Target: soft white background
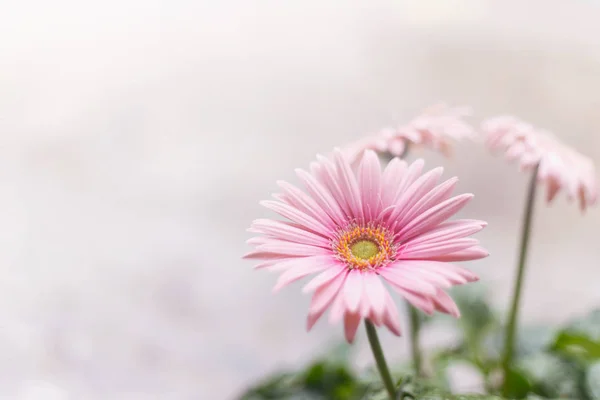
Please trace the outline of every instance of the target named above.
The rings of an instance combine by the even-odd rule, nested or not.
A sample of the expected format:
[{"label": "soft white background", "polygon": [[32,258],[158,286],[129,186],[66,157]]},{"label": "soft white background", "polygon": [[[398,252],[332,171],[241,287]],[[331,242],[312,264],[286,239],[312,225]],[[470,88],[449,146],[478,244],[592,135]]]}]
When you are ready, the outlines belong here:
[{"label": "soft white background", "polygon": [[[477,122],[484,116],[509,112],[545,126],[600,163],[600,4],[594,1],[432,1],[141,1],[45,1],[1,0],[0,5],[0,380],[1,399],[230,399],[254,379],[278,367],[293,366],[321,352],[331,340],[341,339],[342,327],[320,323],[313,333],[305,334],[304,321],[308,300],[296,286],[273,296],[270,292],[275,276],[252,271],[250,262],[241,261],[250,220],[268,215],[257,203],[276,189],[275,179],[293,179],[293,168],[306,166],[317,154],[386,125],[405,121],[421,108],[439,100],[474,106]],[[522,320],[559,322],[600,303],[598,231],[600,212],[596,209],[583,216],[561,196],[550,209],[538,203]],[[450,161],[423,151],[431,167],[443,162],[448,173],[461,176],[460,190],[476,192],[476,198],[462,214],[490,221],[480,237],[493,256],[471,265],[491,287],[497,306],[504,307],[514,269],[516,233],[526,179],[516,168],[489,156],[479,145],[460,145]],[[406,341],[382,334],[391,359],[400,359],[406,351]],[[370,361],[361,332],[358,343],[363,364]]]}]

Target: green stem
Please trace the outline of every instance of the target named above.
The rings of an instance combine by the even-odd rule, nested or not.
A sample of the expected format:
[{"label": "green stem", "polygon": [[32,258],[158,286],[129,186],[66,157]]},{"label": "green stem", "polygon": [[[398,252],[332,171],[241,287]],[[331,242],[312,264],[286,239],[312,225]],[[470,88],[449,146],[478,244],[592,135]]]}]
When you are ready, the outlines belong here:
[{"label": "green stem", "polygon": [[504,395],[507,396],[509,391],[507,380],[511,365],[514,351],[518,314],[524,276],[528,246],[531,231],[531,227],[537,182],[538,166],[533,172],[529,186],[521,234],[521,239],[517,274],[515,280],[514,290],[512,298],[512,302],[505,334],[505,345],[502,365],[505,379],[503,390]]},{"label": "green stem", "polygon": [[368,338],[376,363],[377,367],[389,396],[390,400],[396,400],[396,390],[382,350],[375,327],[372,322],[365,318],[365,325]]},{"label": "green stem", "polygon": [[419,336],[421,325],[420,317],[417,309],[407,303],[409,309],[410,319],[410,335],[411,351],[413,363],[414,373],[417,379],[421,374],[421,361],[422,359],[419,341]]}]

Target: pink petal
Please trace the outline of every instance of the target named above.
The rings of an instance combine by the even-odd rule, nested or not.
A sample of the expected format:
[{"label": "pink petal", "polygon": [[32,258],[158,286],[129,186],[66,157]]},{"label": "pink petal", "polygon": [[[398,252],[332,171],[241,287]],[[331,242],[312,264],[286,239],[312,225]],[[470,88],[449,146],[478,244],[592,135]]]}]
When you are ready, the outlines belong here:
[{"label": "pink petal", "polygon": [[310,330],[327,309],[332,303],[336,297],[345,281],[347,273],[341,273],[337,275],[327,283],[319,287],[313,295],[309,309],[309,313],[307,317],[307,330]]},{"label": "pink petal", "polygon": [[477,281],[478,279],[477,275],[470,271],[456,265],[445,262],[433,261],[426,261],[420,260],[418,268],[439,274],[450,280],[453,285]]},{"label": "pink petal", "polygon": [[392,287],[401,295],[411,304],[415,307],[421,310],[427,314],[432,315],[435,309],[434,304],[430,296],[428,296],[416,293],[399,286],[392,284]]},{"label": "pink petal", "polygon": [[376,153],[371,150],[367,150],[364,154],[358,170],[358,181],[362,198],[363,213],[367,219],[373,219],[379,214],[381,207],[381,167],[378,159]]},{"label": "pink petal", "polygon": [[371,308],[378,317],[383,316],[385,309],[385,296],[386,290],[381,281],[379,277],[374,273],[367,273],[369,272],[363,274],[363,280],[365,295],[362,299],[368,299],[370,304]]},{"label": "pink petal", "polygon": [[345,298],[347,309],[351,312],[356,312],[358,309],[362,295],[363,289],[363,280],[362,273],[357,270],[351,270],[348,274],[346,281],[344,285],[343,292]]},{"label": "pink petal", "polygon": [[275,292],[287,285],[312,273],[320,271],[328,267],[331,263],[331,256],[322,256],[320,257],[307,257],[283,262],[281,265],[285,264],[288,269],[280,275],[273,290]]},{"label": "pink petal", "polygon": [[342,227],[346,222],[346,218],[341,207],[336,201],[331,193],[312,175],[300,169],[296,169],[296,173],[299,178],[304,184],[308,191],[315,200],[328,214],[337,225]]},{"label": "pink petal", "polygon": [[306,284],[302,290],[305,294],[306,293],[310,292],[328,283],[332,280],[337,277],[342,273],[348,271],[347,267],[338,261],[334,263],[332,259],[332,265],[330,265],[328,269],[316,276],[310,281]]},{"label": "pink petal", "polygon": [[[335,297],[331,305],[329,316],[330,323],[334,324],[340,321],[344,315],[346,311],[346,306],[344,298],[343,289],[343,285],[342,288]],[[347,275],[344,276],[347,278]]]},{"label": "pink petal", "polygon": [[383,324],[385,324],[391,332],[398,336],[401,336],[401,330],[397,307],[396,306],[393,300],[386,290],[385,302],[386,306],[386,310],[383,319]]},{"label": "pink petal", "polygon": [[288,258],[296,258],[283,254],[279,254],[268,252],[254,250],[245,254],[242,258],[246,259],[269,260],[280,260]]},{"label": "pink petal", "polygon": [[424,212],[406,225],[398,232],[398,236],[404,241],[409,239],[426,231],[443,222],[458,212],[461,208],[465,206],[467,202],[473,198],[473,194],[464,194],[448,199]]},{"label": "pink petal", "polygon": [[359,313],[354,313],[346,312],[344,315],[344,325],[345,337],[348,343],[353,343],[358,327],[360,324],[362,319]]},{"label": "pink petal", "polygon": [[399,221],[398,226],[403,226],[420,214],[446,200],[450,197],[453,190],[459,178],[453,177],[434,188],[420,199],[417,202],[417,203],[406,212]]},{"label": "pink petal", "polygon": [[335,149],[334,156],[338,181],[343,194],[350,208],[353,218],[363,219],[364,218],[362,210],[360,191],[356,178],[348,162],[344,157],[342,153],[339,149]]},{"label": "pink petal", "polygon": [[438,242],[429,242],[417,244],[408,243],[401,251],[401,255],[402,259],[429,259],[432,257],[438,257],[443,255],[450,254],[470,248],[479,244],[478,239],[468,238],[458,238],[460,239],[455,239]]},{"label": "pink petal", "polygon": [[398,287],[403,288],[426,295],[434,295],[436,292],[436,287],[425,281],[415,278],[411,272],[401,268],[401,264],[392,264],[390,266],[379,268],[378,273],[388,282]]},{"label": "pink petal", "polygon": [[299,243],[310,244],[315,246],[326,247],[330,247],[330,242],[323,237],[306,230],[293,226],[288,223],[280,221],[265,219],[258,219],[253,221],[251,231],[264,234],[274,238],[278,238],[288,241]]},{"label": "pink petal", "polygon": [[278,181],[277,184],[282,188],[288,203],[302,211],[306,214],[321,222],[331,229],[335,229],[335,223],[313,198],[309,196],[301,190],[294,186],[284,181]]},{"label": "pink petal", "polygon": [[393,202],[397,189],[402,181],[408,167],[406,162],[398,158],[394,158],[389,163],[383,172],[382,181],[382,202],[385,208]]},{"label": "pink petal", "polygon": [[449,262],[468,261],[475,260],[487,257],[489,254],[485,249],[479,246],[475,246],[468,249],[445,255],[434,257],[429,258],[429,260]]},{"label": "pink petal", "polygon": [[352,215],[350,207],[338,181],[335,165],[328,158],[318,155],[317,154],[318,163],[311,163],[311,170],[312,172],[330,192],[332,196],[347,217]]},{"label": "pink petal", "polygon": [[410,240],[407,244],[415,245],[415,244],[440,242],[469,236],[478,232],[488,225],[486,222],[477,220],[457,220],[442,223],[437,227],[429,231]]},{"label": "pink petal", "polygon": [[436,310],[445,313],[449,314],[457,318],[461,317],[460,316],[460,312],[456,304],[453,300],[447,293],[440,289],[437,294],[433,299]]},{"label": "pink petal", "polygon": [[402,215],[412,208],[419,200],[434,188],[441,175],[443,174],[443,167],[434,169],[423,175],[416,180],[402,193],[398,199],[396,208],[389,218],[393,220],[402,217]]},{"label": "pink petal", "polygon": [[332,250],[321,247],[298,243],[290,242],[274,239],[267,238],[264,243],[257,246],[255,250],[268,253],[280,254],[288,256],[310,256],[331,254]]},{"label": "pink petal", "polygon": [[325,237],[330,237],[333,232],[327,227],[320,222],[311,217],[299,210],[287,204],[268,200],[260,202],[261,205],[305,227]]},{"label": "pink petal", "polygon": [[424,164],[423,159],[416,159],[408,168],[407,172],[403,175],[403,179],[397,187],[394,195],[391,201],[392,204],[397,204],[400,197],[410,185],[411,185],[418,179],[421,174]]}]

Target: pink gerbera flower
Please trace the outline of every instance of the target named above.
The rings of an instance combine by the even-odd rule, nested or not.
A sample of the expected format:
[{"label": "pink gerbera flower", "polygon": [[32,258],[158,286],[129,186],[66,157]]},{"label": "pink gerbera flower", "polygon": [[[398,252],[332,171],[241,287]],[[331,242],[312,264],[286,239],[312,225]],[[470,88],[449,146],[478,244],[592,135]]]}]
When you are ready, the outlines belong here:
[{"label": "pink gerbera flower", "polygon": [[463,119],[471,114],[470,109],[465,107],[449,107],[444,104],[439,104],[429,108],[408,123],[397,128],[387,128],[357,141],[345,149],[346,155],[352,160],[359,158],[365,150],[369,149],[399,157],[403,155],[408,145],[416,145],[425,146],[448,155],[451,149],[452,142],[466,138],[472,138],[476,137],[475,129]]},{"label": "pink gerbera flower", "polygon": [[561,189],[566,190],[569,201],[578,198],[582,211],[597,202],[599,190],[596,176],[595,167],[591,159],[581,154],[562,143],[548,132],[537,128],[512,116],[502,116],[486,120],[482,125],[482,129],[486,135],[487,146],[493,151],[505,151],[506,157],[510,160],[518,160],[522,170],[528,170],[538,166],[537,181],[547,183],[547,201],[550,202]]},{"label": "pink gerbera flower", "polygon": [[452,178],[438,185],[443,169],[438,167],[422,175],[424,163],[421,159],[409,165],[399,159],[392,160],[382,173],[378,156],[372,151],[366,152],[355,172],[340,150],[335,150],[333,160],[323,157],[311,165],[311,173],[298,169],[296,173],[306,188],[306,192],[286,182],[278,182],[283,192],[274,196],[275,200],[260,203],[290,221],[263,219],[254,221],[249,231],[265,235],[248,240],[257,248],[244,257],[263,261],[256,267],[282,271],[274,289],[279,289],[303,277],[317,273],[304,287],[304,292],[313,292],[307,322],[307,330],[330,308],[330,321],[344,321],[346,340],[352,342],[361,319],[366,317],[378,326],[385,325],[396,335],[400,335],[398,312],[395,304],[384,285],[384,281],[413,305],[429,315],[436,310],[458,317],[460,311],[444,289],[479,279],[473,273],[451,263],[482,258],[488,254],[470,235],[480,231],[487,223],[475,220],[446,221],[472,198],[471,193],[450,197],[457,180]]}]

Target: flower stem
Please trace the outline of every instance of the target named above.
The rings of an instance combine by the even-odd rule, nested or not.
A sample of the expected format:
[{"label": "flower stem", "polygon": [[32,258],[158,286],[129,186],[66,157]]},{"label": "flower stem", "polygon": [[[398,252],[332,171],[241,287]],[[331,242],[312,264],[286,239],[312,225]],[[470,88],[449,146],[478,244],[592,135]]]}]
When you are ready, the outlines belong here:
[{"label": "flower stem", "polygon": [[376,363],[377,367],[389,396],[390,400],[395,400],[396,396],[396,390],[381,347],[375,327],[372,322],[365,318],[365,325],[368,338]]},{"label": "flower stem", "polygon": [[505,345],[502,365],[505,379],[503,390],[504,395],[507,396],[509,391],[507,380],[511,366],[515,343],[519,306],[522,289],[529,240],[530,236],[537,181],[538,167],[536,167],[533,172],[529,185],[521,234],[521,239],[517,274],[515,280],[514,290],[512,298],[512,302],[505,334]]},{"label": "flower stem", "polygon": [[420,317],[418,313],[418,310],[409,304],[408,305],[410,317],[410,333],[411,353],[413,362],[414,374],[417,379],[421,374],[421,361],[422,359],[419,341],[419,337],[421,325]]}]

